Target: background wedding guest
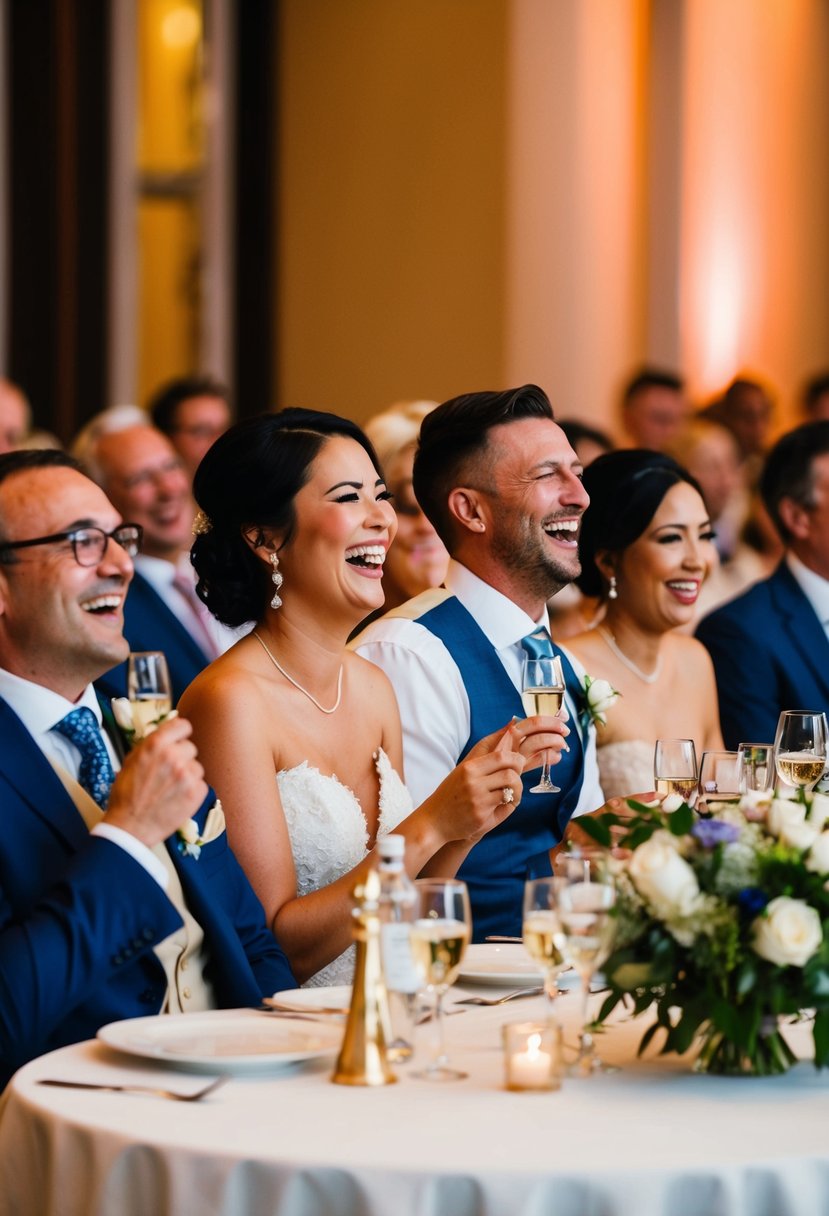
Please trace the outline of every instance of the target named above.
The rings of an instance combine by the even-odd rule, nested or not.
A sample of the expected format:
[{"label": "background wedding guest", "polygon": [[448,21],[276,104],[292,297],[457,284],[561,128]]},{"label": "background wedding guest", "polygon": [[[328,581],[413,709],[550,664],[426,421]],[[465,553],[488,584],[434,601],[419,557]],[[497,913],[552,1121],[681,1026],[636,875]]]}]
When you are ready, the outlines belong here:
[{"label": "background wedding guest", "polygon": [[556,421],[578,457],[583,467],[587,467],[596,457],[612,450],[615,446],[611,437],[604,431],[575,419],[563,418]]},{"label": "background wedding guest", "polygon": [[321,984],[351,981],[352,892],[378,836],[395,829],[406,837],[406,866],[413,876],[435,865],[437,874],[451,876],[477,840],[511,814],[521,797],[521,772],[541,748],[561,746],[561,725],[543,717],[513,724],[508,711],[459,767],[452,766],[437,787],[413,802],[403,783],[399,714],[391,686],[381,671],[345,647],[348,636],[365,616],[383,604],[382,569],[397,525],[376,455],[361,429],[345,419],[312,410],[290,409],[239,422],[214,443],[197,471],[194,488],[201,511],[192,553],[201,593],[210,609],[230,627],[253,618],[256,629],[199,675],[181,699],[209,776],[224,804],[230,839],[300,980]]},{"label": "background wedding guest", "polygon": [[769,453],[760,481],[761,496],[785,546],[785,556],[773,574],[701,621],[696,634],[711,653],[715,668],[723,733],[728,748],[746,741],[773,741],[779,714],[783,709],[823,709],[829,700],[829,450],[829,420],[802,425],[781,437]]},{"label": "background wedding guest", "polygon": [[599,596],[606,607],[605,617],[594,627],[567,643],[593,677],[606,678],[623,697],[598,728],[598,759],[601,782],[606,796],[627,795],[652,785],[655,740],[660,737],[694,738],[698,754],[722,746],[712,665],[701,644],[675,631],[692,620],[700,589],[716,557],[710,520],[699,487],[685,470],[669,457],[649,451],[623,450],[600,457],[585,470],[584,483],[591,500],[582,522],[580,549],[582,569],[577,581],[586,594]]},{"label": "background wedding guest", "polygon": [[[122,762],[123,743],[96,698],[91,682],[126,655],[128,646],[122,635],[122,609],[139,535],[68,455],[53,451],[22,451],[0,456],[0,798],[5,828],[0,837],[0,1086],[25,1061],[64,1044],[90,1038],[107,1022],[140,1015],[258,1004],[262,996],[295,983],[280,948],[265,927],[261,909],[227,846],[184,718],[165,723]],[[175,832],[193,816],[207,841],[198,860],[179,851]]]},{"label": "background wedding guest", "polygon": [[[167,658],[175,702],[194,677],[208,662],[234,641],[237,635],[220,627],[195,594],[195,579],[188,552],[192,537],[193,510],[188,477],[170,441],[153,426],[138,407],[124,406],[105,411],[91,420],[76,439],[72,450],[122,515],[143,528],[143,549],[135,563],[135,574],[125,608],[124,632],[132,650],[163,650]],[[111,695],[123,695],[127,682],[123,665],[104,678]]]},{"label": "background wedding guest", "polygon": [[29,403],[21,388],[8,379],[0,378],[0,454],[17,449],[22,446],[31,428],[32,423],[31,410]]},{"label": "background wedding guest", "polygon": [[203,456],[214,441],[230,426],[233,419],[233,407],[230,390],[211,376],[195,376],[174,379],[159,388],[148,404],[147,411],[155,427],[167,436],[178,453],[191,480]]},{"label": "background wedding guest", "polygon": [[811,377],[804,386],[802,394],[802,413],[806,421],[812,421],[829,420],[829,371],[825,371]]},{"label": "background wedding guest", "polygon": [[398,525],[396,537],[386,556],[383,571],[384,609],[392,608],[427,589],[440,586],[445,576],[448,557],[445,547],[415,497],[412,482],[413,461],[422,419],[436,407],[437,403],[432,401],[410,401],[397,404],[370,419],[365,427],[365,432],[374,447],[384,473],[387,487],[392,495]]},{"label": "background wedding guest", "polygon": [[[512,715],[525,716],[521,695],[522,660],[528,653],[553,652],[546,601],[579,573],[578,531],[588,499],[581,482],[581,465],[554,418],[548,396],[534,384],[504,391],[470,393],[444,403],[424,418],[414,466],[414,491],[451,555],[445,589],[426,592],[370,624],[352,644],[390,677],[401,711],[406,774],[416,801],[429,796],[476,741]],[[578,712],[582,705],[581,668],[560,654],[567,679],[568,751],[559,753],[552,775],[561,791],[552,795],[526,792],[536,779],[527,779],[520,808],[473,847],[457,873],[469,884],[476,941],[492,933],[520,935],[523,888],[526,878],[550,872],[549,851],[560,841],[571,815],[598,808],[603,800],[596,767],[594,730],[579,731]]]},{"label": "background wedding guest", "polygon": [[675,439],[690,415],[682,378],[670,370],[644,366],[629,380],[624,389],[621,405],[621,418],[626,446],[662,451]]},{"label": "background wedding guest", "polygon": [[747,486],[754,487],[757,483],[764,457],[769,445],[774,417],[774,406],[769,392],[758,380],[742,376],[734,379],[719,398],[700,411],[700,416],[719,423],[729,429],[737,441],[744,470],[744,476]]}]

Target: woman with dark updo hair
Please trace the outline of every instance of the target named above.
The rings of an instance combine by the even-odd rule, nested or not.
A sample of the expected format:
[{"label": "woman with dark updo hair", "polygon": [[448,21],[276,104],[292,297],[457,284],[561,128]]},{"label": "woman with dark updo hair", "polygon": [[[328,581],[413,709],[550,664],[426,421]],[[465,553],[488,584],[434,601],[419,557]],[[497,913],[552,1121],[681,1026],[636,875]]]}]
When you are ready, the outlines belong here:
[{"label": "woman with dark updo hair", "polygon": [[672,458],[647,450],[619,450],[599,457],[584,470],[584,484],[591,502],[583,517],[580,536],[581,574],[576,582],[585,595],[599,597],[606,610],[601,621],[566,642],[593,677],[607,679],[624,697],[608,712],[606,725],[598,727],[598,754],[601,784],[607,798],[653,788],[654,745],[657,738],[693,738],[698,752],[722,748],[714,673],[708,653],[697,640],[675,631],[692,620],[701,585],[715,561],[710,519],[697,483]]},{"label": "woman with dark updo hair", "polygon": [[[417,811],[402,782],[402,742],[397,702],[384,672],[345,647],[356,624],[383,605],[383,561],[396,532],[396,520],[373,448],[356,424],[330,414],[307,410],[288,410],[242,421],[220,437],[206,454],[195,475],[194,492],[199,507],[192,553],[201,598],[219,620],[234,627],[253,620],[254,629],[200,674],[181,698],[180,711],[190,720],[205,774],[223,802],[230,842],[301,982],[342,983],[351,979],[351,892],[379,835],[395,830],[405,835],[407,870],[452,876],[474,842],[512,811],[520,798],[522,759],[511,725],[480,743]],[[506,785],[515,790],[515,803],[507,807],[501,799]]]}]

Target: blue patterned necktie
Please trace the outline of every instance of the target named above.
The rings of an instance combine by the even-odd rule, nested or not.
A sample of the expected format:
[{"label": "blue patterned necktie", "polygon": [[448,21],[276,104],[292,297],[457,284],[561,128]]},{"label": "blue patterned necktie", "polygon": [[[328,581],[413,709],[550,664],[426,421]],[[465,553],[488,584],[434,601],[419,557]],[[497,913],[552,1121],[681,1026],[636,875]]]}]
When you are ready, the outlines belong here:
[{"label": "blue patterned necktie", "polygon": [[97,719],[92,710],[86,707],[80,707],[73,710],[52,728],[73,743],[82,756],[78,778],[79,783],[102,809],[106,809],[115,775]]},{"label": "blue patterned necktie", "polygon": [[520,643],[528,658],[535,659],[552,658],[556,653],[554,649],[550,635],[546,628],[540,627],[531,634],[523,638]]}]

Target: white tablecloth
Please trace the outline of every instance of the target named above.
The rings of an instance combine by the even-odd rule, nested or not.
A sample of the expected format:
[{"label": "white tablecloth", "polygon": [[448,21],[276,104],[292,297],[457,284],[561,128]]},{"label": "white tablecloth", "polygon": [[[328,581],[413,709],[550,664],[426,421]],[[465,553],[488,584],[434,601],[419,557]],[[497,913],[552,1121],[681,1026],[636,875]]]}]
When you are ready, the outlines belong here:
[{"label": "white tablecloth", "polygon": [[[500,1024],[544,1014],[544,1000],[535,997],[495,1009],[473,1009],[446,1021],[451,1055],[472,1074],[467,1081],[438,1084],[414,1079],[401,1067],[399,1084],[379,1089],[358,1089],[330,1084],[330,1061],[278,1073],[238,1076],[205,1101],[187,1105],[148,1097],[52,1089],[36,1085],[39,1076],[133,1079],[192,1086],[193,1077],[115,1055],[94,1042],[67,1048],[32,1062],[13,1078],[0,1111],[0,1211],[3,1216],[466,1216],[825,1216],[829,1209],[829,1078],[804,1062],[783,1077],[726,1079],[694,1075],[686,1058],[634,1060],[642,1023],[615,1024],[599,1041],[605,1058],[625,1065],[619,1073],[566,1081],[558,1093],[513,1093],[503,1090]],[[578,1002],[573,994],[560,1002],[571,1039]]]}]

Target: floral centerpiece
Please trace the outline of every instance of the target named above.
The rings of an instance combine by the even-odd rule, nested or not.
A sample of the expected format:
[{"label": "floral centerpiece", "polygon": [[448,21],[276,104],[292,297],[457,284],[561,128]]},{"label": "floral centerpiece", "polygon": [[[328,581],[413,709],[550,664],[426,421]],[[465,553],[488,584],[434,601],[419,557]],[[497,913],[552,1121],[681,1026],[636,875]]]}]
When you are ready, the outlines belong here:
[{"label": "floral centerpiece", "polygon": [[661,1033],[661,1052],[685,1053],[699,1040],[698,1070],[726,1074],[769,1074],[783,1072],[796,1060],[780,1027],[785,1018],[811,1018],[816,1068],[829,1062],[829,797],[819,794],[795,799],[752,793],[721,808],[715,818],[701,819],[675,795],[653,805],[628,800],[629,816],[608,812],[579,823],[601,846],[613,846],[617,880],[616,931],[613,950],[603,966],[608,992],[597,1019],[600,1024],[620,1003],[637,1016],[652,1008],[656,1016],[641,1040],[640,1053]]}]

